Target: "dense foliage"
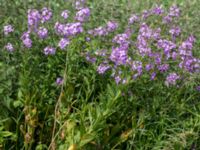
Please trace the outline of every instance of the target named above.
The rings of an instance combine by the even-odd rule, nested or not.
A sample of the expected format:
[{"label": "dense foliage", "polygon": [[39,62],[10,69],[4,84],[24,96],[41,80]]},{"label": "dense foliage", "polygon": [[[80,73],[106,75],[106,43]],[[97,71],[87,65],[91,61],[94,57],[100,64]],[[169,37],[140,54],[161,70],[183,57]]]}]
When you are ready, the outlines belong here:
[{"label": "dense foliage", "polygon": [[199,50],[200,42],[200,31],[198,27],[200,20],[197,16],[200,12],[198,0],[186,1],[180,0],[175,2],[171,1],[157,1],[153,2],[146,0],[139,1],[127,0],[87,1],[83,0],[59,1],[37,1],[9,0],[0,2],[0,25],[2,33],[0,39],[0,149],[10,149],[41,150],[45,149],[60,150],[92,149],[102,150],[125,149],[129,150],[136,149],[174,150],[189,149],[193,150],[200,149],[200,103],[200,54]]}]

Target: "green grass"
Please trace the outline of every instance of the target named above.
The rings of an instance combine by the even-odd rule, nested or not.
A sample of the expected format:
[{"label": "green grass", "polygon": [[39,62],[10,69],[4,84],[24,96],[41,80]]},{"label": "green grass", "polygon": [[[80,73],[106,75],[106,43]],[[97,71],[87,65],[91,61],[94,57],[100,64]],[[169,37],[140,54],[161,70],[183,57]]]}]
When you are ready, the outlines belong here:
[{"label": "green grass", "polygon": [[[200,79],[199,74],[193,76],[186,81],[179,90],[176,87],[168,88],[158,79],[154,82],[147,80],[145,77],[140,80],[136,80],[132,84],[116,86],[112,78],[106,75],[102,76],[97,73],[94,66],[90,64],[81,56],[84,40],[81,36],[73,40],[67,53],[59,50],[56,56],[44,57],[42,53],[43,47],[49,43],[56,44],[58,38],[48,38],[46,42],[34,40],[37,44],[30,50],[25,50],[19,43],[20,34],[26,30],[26,13],[28,8],[41,8],[45,6],[51,7],[54,13],[53,21],[49,24],[49,28],[52,28],[60,13],[64,9],[72,10],[70,2],[51,0],[52,1],[36,0],[0,0],[0,28],[9,23],[13,24],[16,31],[14,35],[5,38],[1,32],[0,39],[0,149],[10,150],[29,149],[45,150],[49,148],[60,150],[71,148],[85,150],[196,150],[200,150],[200,93],[194,91],[194,87],[200,84]],[[126,23],[130,13],[136,12],[141,12],[145,9],[151,8],[157,4],[162,4],[165,8],[169,8],[172,4],[176,3],[180,6],[182,13],[179,24],[183,29],[182,39],[186,37],[190,34],[194,34],[197,39],[194,50],[195,56],[200,56],[200,28],[198,27],[200,23],[200,0],[157,0],[153,1],[147,0],[89,0],[88,5],[91,9],[91,18],[86,27],[93,28],[103,24],[108,20],[115,20],[121,23],[119,31],[123,31],[123,28]],[[17,52],[13,54],[9,54],[3,51],[3,47],[8,40],[17,46]],[[55,86],[55,80],[57,76],[65,75],[65,84],[61,87]],[[95,48],[104,47],[95,43],[92,47],[88,46],[88,50]],[[53,128],[56,124],[55,133],[52,137]]]}]

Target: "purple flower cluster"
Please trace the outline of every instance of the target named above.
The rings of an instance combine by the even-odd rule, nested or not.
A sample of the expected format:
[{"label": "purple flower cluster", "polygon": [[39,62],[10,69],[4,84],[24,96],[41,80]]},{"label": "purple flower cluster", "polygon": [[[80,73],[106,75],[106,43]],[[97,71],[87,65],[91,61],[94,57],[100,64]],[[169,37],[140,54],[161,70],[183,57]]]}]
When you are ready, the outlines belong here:
[{"label": "purple flower cluster", "polygon": [[32,46],[32,40],[30,38],[30,32],[28,31],[29,32],[24,32],[21,37],[21,41],[22,40],[25,47],[27,48],[31,48]]},{"label": "purple flower cluster", "polygon": [[171,85],[176,85],[176,81],[181,78],[180,77],[180,76],[175,73],[170,73],[166,78],[165,84],[168,86]]},{"label": "purple flower cluster", "polygon": [[173,42],[166,40],[161,39],[159,40],[157,46],[158,44],[158,48],[160,48],[164,50],[164,52],[166,59],[169,59],[171,57],[172,51],[172,50],[176,48],[176,44],[173,43]]},{"label": "purple flower cluster", "polygon": [[38,35],[39,38],[43,39],[47,38],[48,34],[48,30],[44,27],[39,27],[40,24],[48,21],[52,18],[52,14],[53,15],[51,10],[45,7],[40,10],[41,11],[34,9],[29,9],[28,12],[27,16],[28,20],[28,31],[23,33],[21,37],[23,44],[26,48],[31,48],[32,46],[32,41],[30,37],[30,35],[33,31],[34,32]]},{"label": "purple flower cluster", "polygon": [[99,26],[101,27],[94,28],[96,29],[90,30],[89,29],[88,34],[95,36],[104,36],[108,34],[108,32],[107,32],[105,27]]},{"label": "purple flower cluster", "polygon": [[150,63],[149,63],[145,65],[145,70],[149,72],[151,70],[154,68],[154,64]]},{"label": "purple flower cluster", "polygon": [[133,14],[132,14],[128,21],[129,24],[132,24],[138,21],[139,21],[139,17],[137,15]]},{"label": "purple flower cluster", "polygon": [[[178,39],[181,34],[181,28],[173,23],[180,15],[180,9],[175,5],[170,8],[168,12],[165,12],[161,5],[149,10],[145,10],[142,14],[131,14],[128,20],[127,26],[125,26],[125,31],[112,37],[112,41],[108,42],[106,46],[102,44],[101,47],[105,47],[108,49],[102,49],[95,51],[93,56],[92,52],[86,54],[86,59],[92,63],[98,63],[97,72],[100,74],[104,74],[109,70],[117,84],[124,84],[128,82],[131,77],[134,80],[141,78],[143,74],[148,75],[150,80],[154,80],[158,78],[162,75],[166,78],[165,83],[167,86],[172,85],[176,85],[178,80],[182,79],[181,72],[188,72],[189,74],[196,73],[200,73],[200,60],[194,56],[192,52],[195,41],[195,37],[190,36],[184,41],[179,42],[182,38]],[[85,0],[75,0],[76,13],[73,22],[62,23],[58,21],[55,23],[54,27],[56,34],[61,38],[57,46],[63,51],[70,43],[74,37],[84,32],[83,23],[89,20],[90,13],[90,9],[85,6]],[[26,48],[32,48],[32,43],[31,36],[37,35],[40,39],[44,39],[48,37],[48,29],[44,27],[44,23],[50,20],[53,15],[52,11],[46,7],[45,7],[40,10],[32,9],[28,10],[28,31],[23,33],[21,37],[23,44]],[[106,39],[108,34],[113,33],[120,27],[116,21],[109,21],[104,25],[87,31],[85,40],[89,45],[92,36],[99,36],[98,40],[101,36]],[[151,24],[144,22],[149,22],[148,17],[154,15],[163,19],[164,31],[161,27],[153,28]],[[47,46],[43,49],[44,55],[54,55],[57,49],[51,46]],[[7,35],[15,30],[11,25],[6,25],[4,28],[4,34]],[[9,52],[13,52],[15,49],[11,43],[7,43],[4,48]],[[69,10],[64,10],[60,15],[65,19],[69,18]],[[56,83],[59,85],[63,84],[63,78],[57,78]]]},{"label": "purple flower cluster", "polygon": [[163,14],[164,12],[164,8],[163,10],[162,6],[157,6],[152,9],[148,10],[144,10],[142,14],[142,19],[144,19],[144,20],[153,15],[159,15],[159,16]]},{"label": "purple flower cluster", "polygon": [[109,32],[111,32],[115,31],[118,27],[118,23],[117,23],[113,21],[108,21],[107,23],[107,27],[106,25],[107,29],[105,29]]},{"label": "purple flower cluster", "polygon": [[48,30],[46,28],[42,27],[40,27],[37,32],[38,35],[40,39],[44,39],[47,38],[48,34]]},{"label": "purple flower cluster", "polygon": [[47,55],[54,55],[56,51],[56,49],[52,47],[48,46],[44,48],[44,54]]},{"label": "purple flower cluster", "polygon": [[90,15],[90,9],[88,8],[83,8],[77,12],[76,15],[75,19],[80,22],[84,22],[87,21]]},{"label": "purple flower cluster", "polygon": [[178,18],[180,15],[180,10],[176,5],[172,5],[174,6],[171,6],[168,14],[164,17],[163,18],[163,22],[166,23],[171,23],[173,19],[174,18]]},{"label": "purple flower cluster", "polygon": [[200,59],[194,57],[192,52],[194,41],[195,43],[195,38],[192,36],[189,37],[189,38],[180,45],[178,51],[179,49],[179,54],[181,58],[181,63],[180,61],[179,67],[184,69],[190,72],[200,72]]},{"label": "purple flower cluster", "polygon": [[65,19],[67,19],[69,16],[69,11],[68,10],[64,10],[61,14],[61,16]]},{"label": "purple flower cluster", "polygon": [[[171,7],[168,13],[163,10],[161,6],[157,6],[157,7],[150,10],[144,11],[141,16],[133,14],[129,19],[128,24],[124,33],[115,35],[112,40],[112,44],[110,50],[97,50],[94,57],[89,57],[94,59],[97,57],[102,57],[103,62],[98,65],[97,72],[100,74],[104,74],[108,69],[112,71],[112,76],[115,80],[117,84],[122,83],[122,84],[127,82],[127,69],[129,78],[135,79],[142,76],[144,74],[149,74],[151,80],[155,80],[157,75],[162,75],[166,78],[165,85],[176,85],[176,81],[182,79],[180,75],[181,72],[185,72],[184,69],[190,73],[195,72],[200,72],[200,59],[194,57],[192,53],[193,45],[195,41],[195,37],[191,36],[185,41],[181,43],[176,40],[181,33],[181,28],[177,26],[174,26],[173,22],[174,18],[178,18],[180,15],[180,10],[178,7],[174,6]],[[151,15],[159,15],[165,19],[169,19],[170,24],[166,25],[164,32],[159,28],[153,29],[149,24],[145,23],[145,19]],[[103,36],[117,29],[118,25],[112,24],[112,22],[109,22],[106,27],[101,26],[89,31],[89,34],[96,36]],[[133,37],[132,39],[133,31],[131,24],[136,22],[140,23],[139,25],[138,35]],[[166,28],[168,28],[168,32],[170,33],[171,37],[167,38],[166,32]],[[168,73],[175,70],[180,73]],[[108,26],[110,26],[110,31],[108,31]],[[136,39],[136,42],[132,41]],[[134,31],[134,33],[138,33]],[[162,34],[166,34],[163,36]]]},{"label": "purple flower cluster", "polygon": [[28,12],[28,23],[29,29],[30,31],[33,26],[35,30],[36,30],[41,19],[41,16],[39,11],[35,9],[29,9]]},{"label": "purple flower cluster", "polygon": [[142,19],[144,20],[148,18],[148,17],[152,15],[152,11],[150,10],[144,10],[142,14]]},{"label": "purple flower cluster", "polygon": [[137,50],[138,48],[139,52],[142,56],[149,55],[151,53],[151,49],[148,44],[148,41],[151,37],[153,32],[152,31],[144,22],[140,27],[139,32],[137,39],[137,45],[136,43],[137,47]]},{"label": "purple flower cluster", "polygon": [[127,62],[128,57],[127,52],[128,52],[126,47],[120,46],[122,47],[113,47],[112,50],[110,57],[111,62],[112,61],[117,65],[119,65],[124,64],[124,66]]},{"label": "purple flower cluster", "polygon": [[174,5],[170,7],[169,16],[174,17],[179,17],[180,15],[180,9],[175,5]]},{"label": "purple flower cluster", "polygon": [[78,11],[79,10],[83,8],[85,4],[85,0],[76,0],[75,3],[75,7]]},{"label": "purple flower cluster", "polygon": [[110,66],[107,64],[100,64],[97,69],[97,70],[99,74],[104,74],[109,68],[110,70]]},{"label": "purple flower cluster", "polygon": [[5,49],[10,52],[13,52],[14,50],[14,48],[12,44],[10,43],[8,43],[5,45]]},{"label": "purple flower cluster", "polygon": [[83,32],[83,28],[81,23],[79,22],[72,23],[62,24],[58,22],[57,22],[54,27],[57,34],[65,37],[74,36]]},{"label": "purple flower cluster", "polygon": [[41,10],[41,23],[44,23],[48,21],[52,18],[52,14],[53,15],[51,10],[45,7]]},{"label": "purple flower cluster", "polygon": [[112,32],[114,32],[118,27],[118,23],[113,21],[108,21],[106,25],[107,26],[100,26],[92,30],[90,30],[87,32],[91,35],[96,36],[105,36]]},{"label": "purple flower cluster", "polygon": [[28,12],[28,22],[29,30],[33,30],[34,28],[34,31],[37,31],[38,26],[40,23],[44,23],[48,21],[52,18],[52,11],[49,9],[45,7],[40,11],[35,9],[29,9]]},{"label": "purple flower cluster", "polygon": [[142,75],[143,70],[143,66],[141,61],[133,61],[131,65],[132,72],[133,70],[135,73],[133,77],[134,79],[141,75]]},{"label": "purple flower cluster", "polygon": [[70,43],[69,39],[65,38],[62,38],[59,42],[58,46],[59,46],[61,50],[65,49],[66,46],[70,44]]},{"label": "purple flower cluster", "polygon": [[157,67],[159,71],[163,73],[164,72],[168,71],[169,69],[169,64],[160,64],[162,65],[158,65],[158,67]]},{"label": "purple flower cluster", "polygon": [[112,51],[110,55],[110,60],[116,64],[114,65],[119,65],[123,64],[124,65],[128,63],[128,50],[129,46],[130,42],[129,44],[130,33],[125,33],[127,32],[120,34],[119,34],[114,37],[112,41],[113,41],[113,44],[118,44],[118,46],[117,47],[113,46],[112,49]]},{"label": "purple flower cluster", "polygon": [[162,7],[160,6],[155,7],[153,10],[152,8],[152,13],[156,15],[160,15],[164,13],[164,11]]},{"label": "purple flower cluster", "polygon": [[14,31],[14,29],[12,25],[8,25],[4,26],[4,35],[8,35],[10,33]]},{"label": "purple flower cluster", "polygon": [[180,35],[181,31],[180,27],[172,27],[169,31],[169,33],[173,36],[171,37],[175,37],[174,38]]}]

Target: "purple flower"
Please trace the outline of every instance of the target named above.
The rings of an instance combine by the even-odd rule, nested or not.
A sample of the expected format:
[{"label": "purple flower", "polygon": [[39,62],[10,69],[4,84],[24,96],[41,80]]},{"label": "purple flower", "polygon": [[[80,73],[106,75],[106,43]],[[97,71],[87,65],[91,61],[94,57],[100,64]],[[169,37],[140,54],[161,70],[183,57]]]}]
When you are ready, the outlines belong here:
[{"label": "purple flower", "polygon": [[146,71],[149,71],[154,68],[154,65],[152,64],[147,64],[145,67]]},{"label": "purple flower", "polygon": [[93,32],[94,36],[104,36],[108,34],[108,33],[105,27],[100,26],[100,27],[95,28]]},{"label": "purple flower", "polygon": [[69,11],[68,10],[64,10],[61,14],[61,16],[65,19],[67,19],[69,16]]},{"label": "purple flower", "polygon": [[36,31],[39,23],[41,19],[41,16],[38,10],[34,9],[29,9],[28,12],[28,26],[30,31],[34,30],[35,31]]},{"label": "purple flower", "polygon": [[130,38],[128,34],[124,33],[120,34],[118,34],[113,38],[112,42],[116,43],[120,45],[124,45],[129,44],[129,38]]},{"label": "purple flower", "polygon": [[4,35],[7,35],[15,30],[14,29],[12,26],[13,25],[7,25],[5,26],[4,27]]},{"label": "purple flower", "polygon": [[22,40],[25,47],[27,48],[31,48],[32,46],[32,40],[30,38],[30,31],[26,31],[28,32],[24,32],[21,37],[21,41]]},{"label": "purple flower", "polygon": [[56,49],[52,47],[48,46],[45,48],[44,49],[44,54],[47,55],[54,55],[56,51]]},{"label": "purple flower", "polygon": [[152,11],[148,10],[144,10],[142,16],[143,19],[147,19],[148,17],[152,15]]},{"label": "purple flower", "polygon": [[156,73],[154,71],[151,75],[151,80],[154,80],[156,76]]},{"label": "purple flower", "polygon": [[140,26],[139,33],[137,39],[137,41],[136,45],[138,49],[141,56],[149,55],[151,53],[151,49],[148,45],[148,39],[152,38],[152,37],[154,38],[156,38],[157,35],[154,35],[154,37],[153,36],[153,30],[144,23]]},{"label": "purple flower", "polygon": [[159,7],[155,7],[152,11],[152,13],[157,14],[155,15],[160,15],[164,13],[164,11],[160,5]]},{"label": "purple flower", "polygon": [[31,26],[38,23],[40,21],[41,17],[39,11],[35,9],[29,9],[28,12],[28,24]]},{"label": "purple flower", "polygon": [[97,70],[99,74],[103,74],[111,67],[109,65],[105,64],[100,64],[97,69]]},{"label": "purple flower", "polygon": [[58,85],[62,85],[64,81],[63,78],[59,77],[56,79],[56,84]]},{"label": "purple flower", "polygon": [[154,40],[158,40],[162,37],[160,37],[161,30],[162,29],[159,28],[155,29],[152,33],[152,37]]},{"label": "purple flower", "polygon": [[168,24],[172,22],[172,17],[168,15],[164,17],[163,18],[163,23]]},{"label": "purple flower", "polygon": [[177,52],[172,52],[172,56],[171,56],[173,60],[176,60],[177,56]]},{"label": "purple flower", "polygon": [[63,50],[66,46],[70,44],[70,43],[69,39],[65,38],[62,38],[59,43],[58,46],[61,47],[59,48]]},{"label": "purple flower", "polygon": [[96,29],[90,30],[89,29],[88,34],[95,36],[104,36],[108,34],[108,32],[105,27],[99,26],[101,27],[94,28]]},{"label": "purple flower", "polygon": [[107,23],[107,30],[108,32],[112,32],[116,30],[118,28],[118,24],[116,22],[110,21],[108,22]]},{"label": "purple flower", "polygon": [[158,66],[158,70],[161,72],[167,72],[165,71],[169,70],[169,64],[163,64]]},{"label": "purple flower", "polygon": [[200,59],[199,59],[192,57],[187,57],[185,58],[180,62],[179,67],[184,69],[190,72],[200,72]]},{"label": "purple flower", "polygon": [[170,29],[169,32],[172,36],[172,37],[176,37],[180,35],[181,31],[180,27],[174,27]]},{"label": "purple flower", "polygon": [[142,67],[142,62],[140,61],[133,61],[131,65],[131,69],[134,71],[137,71],[137,76],[141,75],[142,73],[143,65]]},{"label": "purple flower", "polygon": [[188,37],[188,41],[192,43],[194,43],[196,40],[194,36],[192,35]]},{"label": "purple flower", "polygon": [[53,15],[51,10],[45,7],[41,10],[41,23],[43,23],[48,21],[52,18],[52,14]]},{"label": "purple flower", "polygon": [[193,45],[195,41],[194,37],[192,36],[191,36],[179,46],[179,54],[181,55],[181,59],[183,60],[188,57],[192,57],[193,56],[192,51]]},{"label": "purple flower", "polygon": [[76,18],[75,16],[76,20],[77,20],[81,22],[83,22],[87,21],[90,15],[90,9],[88,8],[83,8],[76,13]]},{"label": "purple flower", "polygon": [[180,9],[175,5],[174,5],[170,7],[169,16],[174,17],[179,17],[180,15]]},{"label": "purple flower", "polygon": [[29,38],[25,38],[23,41],[24,46],[27,48],[31,48],[32,46],[32,40]]},{"label": "purple flower", "polygon": [[83,32],[83,28],[81,23],[79,22],[72,23],[62,24],[58,22],[57,21],[54,27],[56,31],[57,34],[60,35],[64,36],[65,37],[74,36],[78,34]]},{"label": "purple flower", "polygon": [[113,47],[112,50],[110,57],[110,60],[114,62],[116,65],[125,64],[126,64],[128,59],[127,50],[126,48],[121,46],[122,47]]},{"label": "purple flower", "polygon": [[56,22],[54,28],[57,34],[61,35],[64,29],[65,25],[58,22]]},{"label": "purple flower", "polygon": [[26,38],[30,38],[30,31],[26,31],[28,32],[24,32],[21,37],[21,40],[25,40]]},{"label": "purple flower", "polygon": [[78,10],[82,9],[85,3],[85,0],[76,0],[75,3],[75,8]]},{"label": "purple flower", "polygon": [[160,65],[162,60],[162,59],[160,54],[156,54],[154,58],[154,60],[156,65]]},{"label": "purple flower", "polygon": [[171,85],[176,85],[176,81],[181,78],[180,77],[180,76],[175,73],[170,73],[166,78],[165,84],[168,86]]},{"label": "purple flower", "polygon": [[88,42],[91,40],[90,37],[86,37],[85,40]]},{"label": "purple flower", "polygon": [[14,48],[12,44],[10,43],[8,43],[5,45],[5,49],[10,52],[13,52],[14,50]]},{"label": "purple flower", "polygon": [[119,76],[115,76],[115,80],[116,84],[119,84],[121,80],[121,77]]},{"label": "purple flower", "polygon": [[143,23],[140,27],[139,34],[140,35],[145,38],[150,39],[152,35],[153,31],[152,30],[147,24]]},{"label": "purple flower", "polygon": [[48,36],[48,30],[46,28],[42,27],[40,27],[37,32],[37,33],[39,37],[39,38],[44,39]]},{"label": "purple flower", "polygon": [[176,44],[173,43],[173,42],[166,40],[164,40],[160,39],[157,44],[158,46],[158,48],[162,48],[164,51],[164,53],[167,59],[169,59],[171,56],[171,51],[176,48]]},{"label": "purple flower", "polygon": [[105,36],[109,34],[109,33],[114,31],[118,28],[118,24],[116,22],[110,21],[108,22],[107,23],[105,27],[101,26],[98,27],[92,30],[90,30],[89,29],[88,34],[95,36]]},{"label": "purple flower", "polygon": [[129,24],[132,24],[138,21],[139,21],[139,17],[137,15],[133,14],[132,14],[128,21]]},{"label": "purple flower", "polygon": [[83,28],[81,23],[77,22],[77,23],[68,24],[70,25],[67,27],[66,33],[66,37],[68,35],[73,35],[71,36],[76,35],[83,32]]},{"label": "purple flower", "polygon": [[124,34],[126,34],[129,39],[133,33],[133,30],[129,27],[127,27],[124,32]]}]

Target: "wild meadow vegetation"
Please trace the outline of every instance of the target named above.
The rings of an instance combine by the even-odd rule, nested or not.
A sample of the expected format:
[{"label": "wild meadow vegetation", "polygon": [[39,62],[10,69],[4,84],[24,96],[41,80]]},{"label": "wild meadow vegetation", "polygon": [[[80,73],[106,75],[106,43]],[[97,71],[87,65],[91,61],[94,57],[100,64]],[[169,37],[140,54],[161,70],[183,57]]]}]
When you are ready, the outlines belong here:
[{"label": "wild meadow vegetation", "polygon": [[121,150],[200,150],[200,27],[200,0],[93,0],[0,0],[0,27],[1,31],[0,38],[0,150]]}]

